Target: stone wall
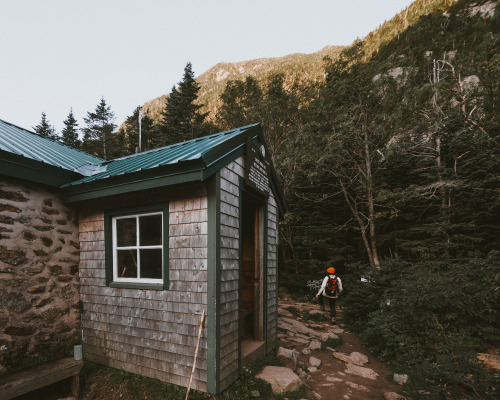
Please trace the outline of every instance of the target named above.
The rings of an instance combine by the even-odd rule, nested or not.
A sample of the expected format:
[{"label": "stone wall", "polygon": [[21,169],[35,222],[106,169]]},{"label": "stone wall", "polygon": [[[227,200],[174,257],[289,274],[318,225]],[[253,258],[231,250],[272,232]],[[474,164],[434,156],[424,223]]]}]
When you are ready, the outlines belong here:
[{"label": "stone wall", "polygon": [[50,189],[34,184],[0,176],[0,373],[34,361],[40,361],[48,357],[59,357],[71,353],[74,345],[81,342],[78,279],[79,245],[77,220],[75,210],[65,205],[61,197]]}]

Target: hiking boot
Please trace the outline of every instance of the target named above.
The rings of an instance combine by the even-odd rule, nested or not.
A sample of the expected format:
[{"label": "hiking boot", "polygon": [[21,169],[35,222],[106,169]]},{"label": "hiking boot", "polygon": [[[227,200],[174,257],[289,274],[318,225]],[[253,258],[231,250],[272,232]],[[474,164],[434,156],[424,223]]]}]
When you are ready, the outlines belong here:
[{"label": "hiking boot", "polygon": [[323,305],[321,306],[320,307],[321,311],[325,311],[325,306]]},{"label": "hiking boot", "polygon": [[336,322],[336,318],[332,317],[330,324],[334,325]]}]

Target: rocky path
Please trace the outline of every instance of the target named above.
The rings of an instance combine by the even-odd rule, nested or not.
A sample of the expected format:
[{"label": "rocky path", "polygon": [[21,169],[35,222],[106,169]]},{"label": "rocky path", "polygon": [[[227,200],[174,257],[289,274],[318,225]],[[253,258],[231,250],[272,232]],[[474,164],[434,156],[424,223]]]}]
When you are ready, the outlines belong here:
[{"label": "rocky path", "polygon": [[[304,384],[309,394],[313,394],[317,400],[356,399],[364,400],[379,399],[395,400],[406,398],[395,393],[403,387],[389,380],[404,380],[405,376],[394,376],[388,367],[376,359],[356,336],[342,328],[342,310],[337,311],[338,325],[330,325],[328,309],[325,313],[316,305],[294,302],[288,299],[281,299],[279,306],[279,337],[280,349],[277,355],[285,362],[285,368],[264,370],[259,377],[270,381],[277,392],[280,385],[290,385],[286,390],[294,389],[293,385]],[[296,384],[290,384],[280,373],[288,376]],[[325,341],[333,347],[321,345]],[[269,378],[265,377],[266,373],[270,374]]]}]

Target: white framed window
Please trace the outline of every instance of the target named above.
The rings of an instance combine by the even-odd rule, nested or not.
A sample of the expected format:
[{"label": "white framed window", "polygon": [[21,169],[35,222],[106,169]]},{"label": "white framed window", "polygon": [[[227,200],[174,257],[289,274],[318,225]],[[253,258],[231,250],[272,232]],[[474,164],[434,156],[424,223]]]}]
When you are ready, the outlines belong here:
[{"label": "white framed window", "polygon": [[164,230],[163,211],[111,216],[112,252],[113,282],[156,284],[164,284],[164,265],[165,261],[164,252]]}]

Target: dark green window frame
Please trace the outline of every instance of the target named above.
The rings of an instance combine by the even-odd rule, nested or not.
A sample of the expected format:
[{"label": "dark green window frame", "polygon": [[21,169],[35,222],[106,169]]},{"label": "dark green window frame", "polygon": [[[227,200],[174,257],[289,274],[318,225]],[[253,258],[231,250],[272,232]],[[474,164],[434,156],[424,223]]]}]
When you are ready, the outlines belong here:
[{"label": "dark green window frame", "polygon": [[[156,290],[169,290],[169,207],[168,203],[162,203],[151,205],[109,210],[105,211],[104,216],[105,250],[106,285],[110,287],[143,289]],[[129,215],[133,215],[153,212],[159,212],[163,213],[163,283],[123,282],[113,282],[113,242],[112,221],[114,217],[120,217]]]}]

